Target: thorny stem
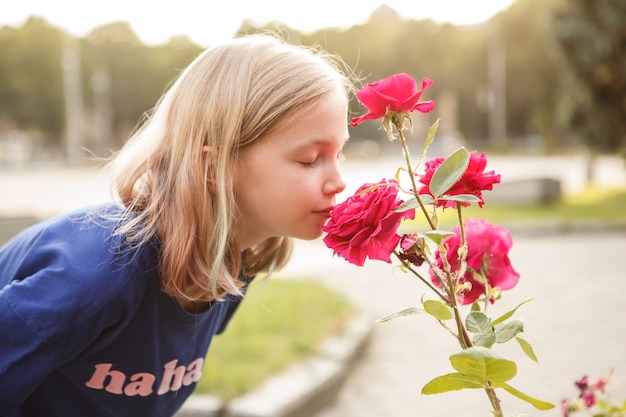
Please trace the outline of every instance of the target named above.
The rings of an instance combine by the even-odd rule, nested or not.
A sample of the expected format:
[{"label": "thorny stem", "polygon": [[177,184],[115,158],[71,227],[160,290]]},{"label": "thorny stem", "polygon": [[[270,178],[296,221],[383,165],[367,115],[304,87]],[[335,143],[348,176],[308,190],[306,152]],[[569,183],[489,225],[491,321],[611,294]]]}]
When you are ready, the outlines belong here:
[{"label": "thorny stem", "polygon": [[[499,400],[495,391],[490,382],[488,382],[485,391],[488,397],[493,408],[494,414],[495,417],[504,417],[504,415],[500,405],[500,400]],[[464,227],[464,222],[462,212],[462,207],[460,202],[457,202],[457,212],[462,242],[461,247],[466,247],[466,235]],[[470,339],[463,325],[463,338],[471,343],[471,339]],[[462,258],[462,263],[465,265],[466,251],[460,255]],[[456,318],[460,319],[458,312],[455,305],[455,309],[454,313]]]},{"label": "thorny stem", "polygon": [[[450,298],[450,303],[452,307],[455,321],[458,331],[458,340],[463,350],[473,346],[473,343],[462,321],[457,302],[455,297]],[[495,417],[505,417],[500,406],[500,402],[494,389],[489,381],[487,381],[487,385],[484,389],[493,408],[494,414]],[[447,273],[448,281],[451,286],[452,283],[452,277],[450,273]]]},{"label": "thorny stem", "polygon": [[[449,301],[450,304],[453,310],[455,322],[457,327],[458,333],[458,339],[462,349],[466,349],[473,346],[473,343],[463,323],[455,295],[453,294]],[[450,273],[447,273],[448,284],[452,286],[452,277]]]},{"label": "thorny stem", "polygon": [[504,414],[500,405],[500,401],[495,391],[490,382],[488,382],[488,386],[485,388],[485,392],[486,392],[491,404],[493,408],[493,413],[495,417],[504,417]]}]

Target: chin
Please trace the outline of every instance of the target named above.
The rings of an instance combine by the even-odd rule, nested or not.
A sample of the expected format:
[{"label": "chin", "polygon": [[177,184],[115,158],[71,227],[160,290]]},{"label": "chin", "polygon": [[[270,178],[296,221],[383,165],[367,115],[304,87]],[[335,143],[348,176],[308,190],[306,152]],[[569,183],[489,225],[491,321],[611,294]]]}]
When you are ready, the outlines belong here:
[{"label": "chin", "polygon": [[315,240],[319,238],[323,235],[323,231],[320,229],[319,231],[300,235],[298,236],[294,236],[299,239],[309,241]]}]

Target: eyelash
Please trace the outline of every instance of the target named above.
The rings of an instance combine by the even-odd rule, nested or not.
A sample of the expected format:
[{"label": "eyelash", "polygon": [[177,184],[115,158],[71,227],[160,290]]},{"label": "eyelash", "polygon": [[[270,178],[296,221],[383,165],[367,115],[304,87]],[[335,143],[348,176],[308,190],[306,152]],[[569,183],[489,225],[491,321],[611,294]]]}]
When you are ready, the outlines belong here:
[{"label": "eyelash", "polygon": [[311,162],[301,162],[299,163],[306,167],[314,167],[318,162],[318,158],[316,158],[315,161]]},{"label": "eyelash", "polygon": [[[319,162],[320,158],[320,156],[316,156],[314,160],[315,161],[310,162],[302,161],[300,163],[305,166],[308,167],[312,167],[316,166]],[[336,159],[340,162],[344,161],[346,159],[344,153],[340,151],[337,155]]]}]

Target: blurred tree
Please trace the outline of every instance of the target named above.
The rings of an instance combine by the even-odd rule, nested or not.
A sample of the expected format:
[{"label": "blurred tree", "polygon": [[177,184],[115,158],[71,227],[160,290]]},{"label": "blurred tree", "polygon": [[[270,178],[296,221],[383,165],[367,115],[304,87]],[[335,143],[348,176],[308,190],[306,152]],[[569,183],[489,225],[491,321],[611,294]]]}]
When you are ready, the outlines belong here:
[{"label": "blurred tree", "polygon": [[[590,100],[591,94],[580,88],[572,88],[572,79],[565,76],[563,60],[557,59],[558,48],[549,28],[547,3],[543,0],[517,0],[512,6],[483,24],[462,26],[404,19],[388,6],[378,8],[365,23],[348,28],[328,28],[304,34],[275,21],[259,28],[250,21],[244,21],[237,34],[272,31],[279,33],[291,42],[319,46],[341,57],[365,84],[399,72],[407,72],[418,80],[426,76],[436,81],[424,98],[451,103],[455,110],[443,116],[436,111],[428,117],[453,116],[458,120],[452,124],[471,145],[480,148],[488,148],[491,144],[485,140],[490,134],[488,64],[491,44],[496,38],[505,50],[505,118],[511,145],[516,149],[531,147],[525,138],[534,137],[533,150],[543,140],[547,149],[558,149],[570,135],[561,128],[570,126],[569,121],[581,122],[586,115],[601,113],[603,126],[618,125],[618,115],[609,120],[604,107],[617,108],[618,88],[623,88],[623,61],[608,61],[594,69],[595,77],[606,82],[600,106]],[[185,37],[176,37],[161,45],[145,46],[126,22],[118,22],[93,29],[84,39],[78,39],[84,109],[89,142],[84,144],[99,155],[121,145],[145,113],[149,111],[178,74],[203,49]],[[65,128],[61,50],[70,36],[36,17],[17,29],[0,27],[0,129],[34,129],[54,133],[59,139]],[[362,124],[352,132],[354,138],[385,138],[375,124]],[[625,19],[602,15],[612,23],[613,34],[619,33],[619,23]],[[580,0],[563,0],[565,17]],[[586,99],[590,109],[571,113],[569,107],[578,109]],[[364,109],[353,99],[350,110],[360,114]],[[585,47],[571,47],[578,54],[590,54]],[[594,46],[598,53],[608,50],[604,42]],[[608,136],[596,129],[591,132],[607,142]],[[575,26],[568,34],[582,36]],[[611,4],[610,0],[598,0],[592,4]],[[602,127],[608,131],[616,131],[615,127]],[[564,114],[578,116],[565,119]]]},{"label": "blurred tree", "polygon": [[127,136],[139,119],[141,113],[151,108],[161,92],[151,85],[147,86],[155,73],[150,64],[149,50],[141,42],[128,23],[124,22],[117,22],[96,28],[89,33],[84,42],[83,60],[85,91],[91,91],[90,80],[90,75],[96,73],[107,74],[111,97],[112,119],[113,126],[112,131],[114,137],[110,144],[116,149],[124,141],[120,138]]},{"label": "blurred tree", "polygon": [[[511,144],[516,147],[531,147],[525,137],[547,138],[546,148],[555,148],[559,138],[555,118],[556,106],[561,96],[559,62],[555,57],[554,45],[548,42],[548,10],[543,0],[518,0],[513,6],[483,24],[463,26],[436,23],[430,20],[408,20],[402,18],[386,6],[377,9],[367,23],[340,31],[335,29],[318,31],[301,38],[305,44],[320,43],[330,51],[339,54],[362,78],[362,82],[371,82],[397,72],[407,72],[418,80],[427,75],[436,82],[427,97],[435,99],[444,94],[453,96],[458,104],[458,128],[464,137],[476,145],[487,147],[491,145],[484,140],[489,136],[488,113],[491,104],[488,74],[489,48],[495,38],[505,47],[506,73],[506,125],[513,140]],[[356,136],[376,137],[375,128],[362,125],[354,132]],[[358,105],[352,105],[353,111],[362,111]]]},{"label": "blurred tree", "polygon": [[506,105],[508,134],[516,142],[518,147],[530,146],[525,142],[540,134],[544,139],[543,148],[548,151],[553,150],[556,145],[557,126],[555,124],[555,112],[562,94],[560,70],[555,45],[548,41],[550,24],[548,3],[544,0],[517,0],[505,13],[501,13],[494,18],[490,30],[490,39],[499,38],[505,46],[507,80],[506,85],[507,101]]},{"label": "blurred tree", "polygon": [[553,14],[554,22],[554,35],[571,70],[576,76],[579,88],[569,88],[569,122],[592,150],[614,152],[626,147],[626,0],[562,0],[556,3]]},{"label": "blurred tree", "polygon": [[63,89],[61,69],[61,53],[65,35],[62,31],[52,26],[42,19],[34,17],[26,21],[20,30],[5,28],[0,32],[0,100],[0,126],[12,129],[26,129],[39,130],[54,134],[58,138],[63,126]]},{"label": "blurred tree", "polygon": [[[145,113],[151,109],[181,69],[185,68],[202,49],[185,37],[173,37],[168,43],[150,48],[144,45],[126,22],[118,22],[93,29],[85,39],[83,56],[85,91],[90,91],[91,101],[95,103],[98,97],[98,91],[91,85],[93,73],[106,77],[106,87],[110,90],[111,122],[110,130],[111,135],[105,148],[116,149],[122,145]],[[97,148],[104,148],[100,143]]]}]

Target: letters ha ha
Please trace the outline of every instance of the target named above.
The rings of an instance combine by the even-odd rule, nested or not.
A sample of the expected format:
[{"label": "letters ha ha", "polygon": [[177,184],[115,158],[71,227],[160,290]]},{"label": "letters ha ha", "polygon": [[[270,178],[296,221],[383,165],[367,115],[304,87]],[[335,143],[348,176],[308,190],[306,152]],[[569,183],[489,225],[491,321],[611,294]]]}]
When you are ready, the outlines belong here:
[{"label": "letters ha ha", "polygon": [[[133,374],[128,377],[124,372],[112,369],[114,364],[108,363],[96,364],[94,373],[91,377],[85,384],[88,388],[103,390],[113,394],[132,396],[140,396],[144,397],[153,393],[155,389],[157,381],[157,376],[146,372],[142,372]],[[166,363],[163,368],[162,377],[156,391],[158,395],[162,395],[172,391],[178,391],[181,387],[190,385],[200,380],[204,360],[202,357],[194,360],[187,366],[182,365],[178,366],[178,361],[176,359]]]}]

